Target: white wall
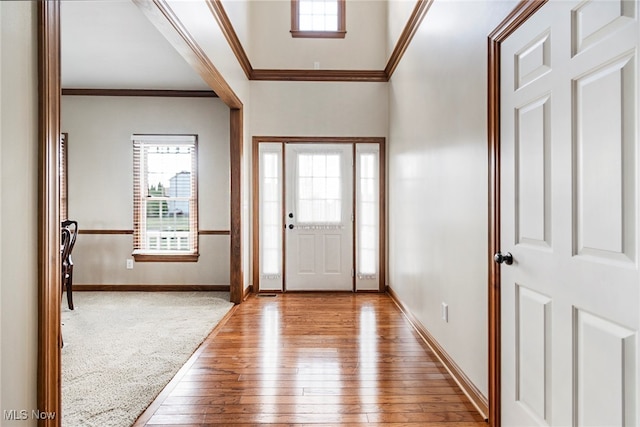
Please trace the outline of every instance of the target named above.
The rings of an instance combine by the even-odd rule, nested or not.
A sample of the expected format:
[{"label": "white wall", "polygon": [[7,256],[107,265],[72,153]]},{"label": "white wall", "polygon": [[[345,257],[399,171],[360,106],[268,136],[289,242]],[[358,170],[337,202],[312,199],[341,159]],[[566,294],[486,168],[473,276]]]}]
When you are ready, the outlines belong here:
[{"label": "white wall", "polygon": [[252,100],[251,119],[251,136],[366,136],[387,137],[388,110],[387,85],[383,83],[309,82],[264,82],[253,81],[251,85]]},{"label": "white wall", "polygon": [[[390,82],[389,191],[389,285],[482,392],[487,394],[487,228],[487,89],[486,79],[487,59],[487,36],[514,6],[517,2],[436,1],[426,16]],[[449,323],[441,319],[441,302],[449,304]]]},{"label": "white wall", "polygon": [[[205,2],[197,2],[177,0],[169,0],[168,3],[178,18],[189,32],[194,40],[208,57],[243,104],[243,129],[244,143],[243,147],[241,200],[242,212],[232,213],[242,216],[242,249],[243,283],[244,287],[249,286],[251,277],[250,264],[250,220],[250,155],[251,151],[249,126],[250,120],[250,95],[249,82],[244,72],[240,66],[223,33]],[[240,21],[246,21],[249,7],[238,4],[233,11],[233,16]],[[240,28],[236,31],[241,35],[248,30]]]},{"label": "white wall", "polygon": [[[21,2],[0,2],[0,45],[2,72],[0,83],[0,166],[0,228],[1,240],[0,283],[1,367],[0,371],[1,387],[0,417],[4,415],[4,410],[36,410],[37,334],[37,284],[38,280],[37,221],[38,134],[37,129],[37,68],[36,7],[35,2]],[[35,420],[9,421],[3,419],[0,424],[4,426],[36,426]]]},{"label": "white wall", "polygon": [[291,2],[284,0],[250,1],[250,21],[251,25],[250,40],[251,61],[254,68],[279,69],[313,69],[315,61],[320,62],[320,69],[346,69],[383,70],[386,63],[386,2],[377,0],[351,0],[346,2],[346,35],[344,39],[326,39],[292,38],[291,33]]},{"label": "white wall", "polygon": [[[3,158],[2,153],[2,128],[3,130],[2,121],[2,107],[3,101],[1,95],[4,91],[2,89],[2,75],[3,77],[2,66],[3,63],[2,56],[4,50],[2,40],[4,39],[2,31],[4,27],[3,22],[3,8],[0,7],[0,177],[2,176],[2,162]],[[0,263],[0,349],[2,345],[2,300],[2,280],[3,274],[2,263]],[[4,409],[2,398],[2,354],[0,351],[0,410]],[[3,208],[2,199],[0,196],[0,242],[2,242],[2,212]],[[0,243],[0,261],[2,258],[2,246]],[[1,182],[0,184],[0,192],[1,190]]]},{"label": "white wall", "polygon": [[251,58],[250,32],[254,30],[250,27],[250,12],[249,12],[252,2],[244,0],[222,0],[223,7],[232,24],[238,38],[246,54]]},{"label": "white wall", "polygon": [[[62,132],[68,132],[68,168],[69,218],[78,220],[80,229],[105,229],[120,230],[133,229],[133,152],[131,135],[136,133],[163,134],[198,134],[198,149],[199,229],[204,230],[229,230],[230,223],[229,142],[229,110],[218,98],[101,97],[81,96],[62,96]],[[74,249],[74,283],[81,284],[229,284],[229,235],[203,235],[199,237],[200,257],[197,263],[135,263],[133,271],[125,269],[125,260],[132,257],[132,235],[88,235],[80,234]]]},{"label": "white wall", "polygon": [[416,5],[416,0],[390,0],[386,2],[387,6],[387,57],[390,56],[412,13]]}]

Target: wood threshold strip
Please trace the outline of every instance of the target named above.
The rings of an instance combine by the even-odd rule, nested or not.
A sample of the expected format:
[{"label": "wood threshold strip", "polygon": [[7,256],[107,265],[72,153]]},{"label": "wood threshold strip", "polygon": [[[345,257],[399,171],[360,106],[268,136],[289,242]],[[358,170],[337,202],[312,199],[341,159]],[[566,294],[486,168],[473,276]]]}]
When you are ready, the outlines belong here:
[{"label": "wood threshold strip", "polygon": [[183,366],[163,389],[154,400],[136,420],[132,427],[140,427],[145,425],[166,399],[181,382],[184,377],[191,369],[202,354],[206,347],[206,342],[212,340],[226,324],[240,306],[236,303],[214,328],[205,340],[195,351]]},{"label": "wood threshold strip", "polygon": [[112,292],[116,291],[125,292],[170,292],[187,291],[191,292],[204,291],[216,291],[229,292],[231,286],[222,284],[216,285],[188,284],[101,284],[73,284],[73,291],[77,291],[82,292],[86,291],[99,292]]},{"label": "wood threshold strip", "polygon": [[500,427],[501,375],[501,315],[500,271],[493,259],[493,254],[499,250],[500,244],[500,86],[501,43],[549,0],[523,0],[514,9],[488,36],[488,71],[487,75],[488,99],[488,216],[488,251],[487,255],[488,271],[488,362],[489,426]]},{"label": "wood threshold strip", "polygon": [[464,373],[461,369],[440,345],[437,341],[431,334],[411,312],[405,304],[401,302],[397,295],[391,288],[387,288],[388,293],[393,301],[404,315],[412,326],[434,353],[479,412],[487,421],[488,417],[488,400]]},{"label": "wood threshold strip", "polygon": [[[135,231],[128,229],[80,229],[78,233],[88,235],[132,235]],[[197,235],[230,235],[230,230],[199,230]]]}]

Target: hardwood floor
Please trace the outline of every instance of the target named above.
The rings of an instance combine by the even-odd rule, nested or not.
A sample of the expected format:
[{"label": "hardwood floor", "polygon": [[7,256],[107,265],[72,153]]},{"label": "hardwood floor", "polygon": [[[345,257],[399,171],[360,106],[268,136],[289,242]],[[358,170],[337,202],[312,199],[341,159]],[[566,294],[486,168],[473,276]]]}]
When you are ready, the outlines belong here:
[{"label": "hardwood floor", "polygon": [[431,351],[412,328],[387,294],[322,293],[288,294],[273,296],[253,296],[237,307],[231,316],[216,329],[162,393],[137,422],[137,426],[269,425],[273,426],[336,425],[452,426],[486,426],[485,422]]}]

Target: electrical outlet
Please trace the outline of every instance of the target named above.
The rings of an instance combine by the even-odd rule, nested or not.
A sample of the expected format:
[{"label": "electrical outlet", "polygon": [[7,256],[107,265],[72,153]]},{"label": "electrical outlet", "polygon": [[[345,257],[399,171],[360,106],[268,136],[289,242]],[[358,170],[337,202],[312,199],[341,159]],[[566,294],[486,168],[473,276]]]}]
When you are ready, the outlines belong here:
[{"label": "electrical outlet", "polygon": [[442,302],[442,319],[446,322],[448,323],[448,316],[449,318],[448,311],[448,304],[447,304],[444,302]]},{"label": "electrical outlet", "polygon": [[319,70],[320,68],[320,62],[316,61],[314,63],[314,68],[315,70]]},{"label": "electrical outlet", "polygon": [[133,259],[126,259],[126,269],[133,269]]}]

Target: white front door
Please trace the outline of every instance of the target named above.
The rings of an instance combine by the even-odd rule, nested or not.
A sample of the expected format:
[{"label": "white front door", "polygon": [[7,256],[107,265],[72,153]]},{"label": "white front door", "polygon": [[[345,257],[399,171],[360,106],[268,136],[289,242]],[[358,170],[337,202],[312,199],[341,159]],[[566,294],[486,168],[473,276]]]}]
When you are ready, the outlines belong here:
[{"label": "white front door", "polygon": [[638,262],[638,124],[638,3],[633,1],[555,1],[549,1],[501,45],[501,249],[504,261],[512,253],[513,264],[501,263],[501,389],[502,425],[605,426],[638,425],[639,398],[638,385],[638,337],[640,305]]},{"label": "white front door", "polygon": [[285,171],[285,284],[286,290],[336,290],[349,291],[353,290],[353,144],[302,144],[288,143],[285,147],[286,166]]}]

